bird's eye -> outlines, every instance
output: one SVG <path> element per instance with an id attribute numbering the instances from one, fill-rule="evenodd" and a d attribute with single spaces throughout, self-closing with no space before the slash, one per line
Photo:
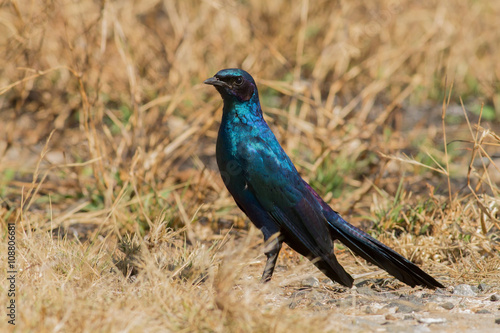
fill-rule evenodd
<path id="1" fill-rule="evenodd" d="M 239 86 L 243 83 L 243 79 L 242 77 L 238 77 L 234 80 L 234 84 L 238 86 Z"/>

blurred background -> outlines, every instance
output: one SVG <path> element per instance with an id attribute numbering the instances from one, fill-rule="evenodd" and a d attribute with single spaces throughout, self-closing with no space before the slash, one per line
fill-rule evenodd
<path id="1" fill-rule="evenodd" d="M 49 244 L 35 239 L 71 239 L 88 246 L 105 246 L 129 259 L 146 241 L 151 251 L 169 251 L 155 248 L 161 240 L 184 247 L 213 244 L 230 236 L 251 239 L 258 255 L 260 237 L 234 203 L 220 179 L 215 162 L 215 144 L 223 103 L 216 90 L 201 83 L 222 68 L 242 67 L 256 79 L 266 119 L 305 179 L 351 223 L 362 227 L 419 264 L 431 259 L 446 265 L 471 256 L 465 265 L 478 281 L 490 275 L 479 262 L 498 250 L 500 162 L 500 99 L 500 32 L 498 28 L 500 2 L 496 1 L 351 1 L 232 1 L 89 0 L 28 1 L 0 1 L 0 220 L 4 231 L 8 222 L 17 222 L 26 246 L 44 247 Z M 166 259 L 167 275 L 191 260 L 186 253 Z M 137 274 L 137 265 L 116 260 L 126 276 Z M 286 249 L 281 260 L 289 266 L 301 258 Z M 27 255 L 25 265 L 33 265 L 44 256 Z M 204 252 L 209 260 L 199 265 L 214 266 L 214 252 Z M 463 267 L 452 266 L 455 277 L 460 280 Z"/>

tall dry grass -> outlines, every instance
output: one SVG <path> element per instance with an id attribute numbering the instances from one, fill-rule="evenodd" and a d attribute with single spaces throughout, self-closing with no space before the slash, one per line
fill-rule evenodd
<path id="1" fill-rule="evenodd" d="M 285 250 L 273 283 L 264 286 L 257 284 L 263 261 L 260 236 L 234 205 L 218 175 L 214 160 L 214 145 L 221 113 L 220 97 L 200 82 L 224 67 L 243 67 L 257 79 L 267 120 L 306 179 L 352 223 L 370 228 L 378 237 L 424 267 L 446 284 L 485 282 L 498 285 L 499 177 L 498 135 L 500 66 L 497 60 L 500 42 L 497 24 L 500 8 L 498 2 L 458 1 L 439 2 L 381 1 L 375 4 L 301 0 L 294 3 L 284 1 L 59 1 L 0 1 L 0 218 L 4 236 L 8 221 L 17 223 L 18 331 L 253 331 L 343 330 L 341 313 L 312 312 L 311 307 L 288 308 L 298 280 L 309 275 L 323 276 L 291 250 Z M 356 276 L 375 271 L 340 248 L 339 258 Z M 0 304 L 9 302 L 5 290 L 1 289 Z M 334 287 L 325 287 L 331 297 L 339 297 Z M 0 329 L 14 329 L 3 320 Z M 2 242 L 0 252 L 7 253 L 6 243 Z"/>

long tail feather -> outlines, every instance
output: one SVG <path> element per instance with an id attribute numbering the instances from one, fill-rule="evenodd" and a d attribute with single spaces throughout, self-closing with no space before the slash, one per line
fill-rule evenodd
<path id="1" fill-rule="evenodd" d="M 438 288 L 444 288 L 444 286 L 417 266 L 390 248 L 378 241 L 361 230 L 349 224 L 333 211 L 327 218 L 332 231 L 332 236 L 339 240 L 359 256 L 383 269 L 401 281 L 413 287 L 419 285 L 433 289 Z"/>

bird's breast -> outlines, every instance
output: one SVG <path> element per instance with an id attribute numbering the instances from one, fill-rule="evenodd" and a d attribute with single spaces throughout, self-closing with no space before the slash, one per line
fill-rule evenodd
<path id="1" fill-rule="evenodd" d="M 223 123 L 219 130 L 216 147 L 216 157 L 218 166 L 223 182 L 232 194 L 234 191 L 243 190 L 245 185 L 243 174 L 244 171 L 242 167 L 238 150 L 238 143 L 241 142 L 241 134 L 235 131 L 235 129 Z"/>

